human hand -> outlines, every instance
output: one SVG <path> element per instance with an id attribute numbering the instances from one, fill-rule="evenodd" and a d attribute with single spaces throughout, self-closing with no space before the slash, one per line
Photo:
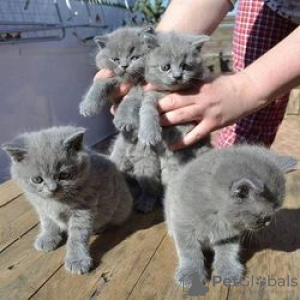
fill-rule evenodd
<path id="1" fill-rule="evenodd" d="M 166 126 L 175 125 L 193 122 L 197 124 L 188 134 L 175 144 L 170 145 L 171 149 L 178 150 L 189 146 L 195 143 L 210 133 L 215 130 L 232 124 L 244 116 L 252 112 L 265 105 L 264 100 L 255 96 L 254 88 L 250 79 L 244 73 L 238 73 L 233 75 L 221 76 L 209 82 L 204 83 L 200 86 L 184 92 L 173 93 L 159 100 L 158 108 L 161 113 L 161 125 Z"/>
<path id="2" fill-rule="evenodd" d="M 127 95 L 127 94 L 130 90 L 132 86 L 131 84 L 127 83 L 122 83 L 117 90 L 114 91 L 113 97 L 117 99 L 123 99 L 121 98 Z M 114 73 L 111 71 L 107 69 L 101 69 L 101 70 L 97 72 L 94 78 L 94 81 L 99 79 L 106 78 L 112 78 L 114 77 Z M 110 112 L 114 115 L 115 113 L 116 107 L 117 109 L 116 105 L 113 105 L 110 110 Z"/>

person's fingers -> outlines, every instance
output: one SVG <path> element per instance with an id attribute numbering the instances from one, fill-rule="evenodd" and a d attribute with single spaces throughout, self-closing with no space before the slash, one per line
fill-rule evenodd
<path id="1" fill-rule="evenodd" d="M 179 150 L 185 148 L 194 144 L 209 134 L 214 128 L 213 124 L 204 120 L 203 120 L 179 141 L 169 146 L 173 150 Z"/>
<path id="2" fill-rule="evenodd" d="M 167 126 L 186 123 L 197 120 L 198 122 L 202 117 L 201 112 L 199 108 L 193 105 L 181 108 L 172 111 L 166 112 L 167 113 L 161 115 L 160 122 L 161 126 Z"/>
<path id="3" fill-rule="evenodd" d="M 158 101 L 158 108 L 159 112 L 167 112 L 176 109 L 191 105 L 195 103 L 193 97 L 185 96 L 178 94 L 174 93 L 164 97 Z"/>
<path id="4" fill-rule="evenodd" d="M 132 84 L 126 83 L 122 83 L 119 87 L 118 89 L 114 90 L 111 94 L 112 98 L 121 98 L 127 95 L 132 87 Z"/>
<path id="5" fill-rule="evenodd" d="M 114 73 L 108 69 L 101 69 L 101 70 L 97 72 L 94 78 L 94 80 L 95 80 L 103 78 L 109 78 L 114 77 Z"/>
<path id="6" fill-rule="evenodd" d="M 110 113 L 113 115 L 115 115 L 115 113 L 118 107 L 118 105 L 114 104 L 110 107 Z"/>
<path id="7" fill-rule="evenodd" d="M 150 83 L 148 83 L 143 86 L 143 87 L 145 91 L 159 90 L 158 89 L 155 85 L 154 85 Z"/>

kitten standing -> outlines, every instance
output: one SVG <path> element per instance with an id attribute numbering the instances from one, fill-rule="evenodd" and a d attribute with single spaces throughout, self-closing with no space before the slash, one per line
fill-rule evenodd
<path id="1" fill-rule="evenodd" d="M 167 189 L 165 200 L 165 214 L 169 232 L 174 239 L 179 260 L 179 264 L 175 280 L 191 284 L 194 273 L 204 282 L 207 278 L 204 262 L 203 249 L 207 247 L 212 248 L 215 253 L 213 266 L 217 276 L 239 280 L 243 274 L 244 268 L 238 259 L 241 234 L 246 230 L 256 230 L 269 225 L 273 214 L 281 207 L 285 194 L 285 181 L 283 173 L 289 171 L 295 167 L 297 161 L 290 157 L 277 155 L 266 149 L 255 146 L 239 146 L 221 150 L 213 150 L 204 154 L 184 167 L 177 177 L 171 180 Z"/>
<path id="2" fill-rule="evenodd" d="M 67 126 L 65 127 L 55 127 L 36 132 L 26 133 L 21 135 L 11 142 L 2 147 L 12 158 L 11 172 L 13 180 L 23 189 L 27 198 L 34 206 L 40 218 L 41 224 L 41 231 L 36 240 L 34 245 L 37 250 L 51 251 L 57 248 L 63 241 L 63 234 L 67 233 L 67 251 L 65 261 L 65 267 L 69 272 L 81 274 L 88 272 L 93 264 L 89 251 L 89 240 L 92 232 L 99 232 L 106 225 L 118 225 L 124 222 L 130 214 L 132 209 L 132 200 L 131 195 L 127 188 L 125 181 L 113 163 L 106 158 L 91 151 L 83 146 L 84 129 Z"/>

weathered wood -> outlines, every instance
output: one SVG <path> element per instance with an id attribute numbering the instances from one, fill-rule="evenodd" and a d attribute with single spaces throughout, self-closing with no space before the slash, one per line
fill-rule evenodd
<path id="1" fill-rule="evenodd" d="M 9 180 L 4 183 L 0 185 L 0 189 L 1 193 L 0 198 L 0 207 L 4 206 L 6 204 L 16 198 L 22 194 L 22 191 L 16 186 L 12 180 Z"/>
<path id="2" fill-rule="evenodd" d="M 21 195 L 13 201 L 4 206 L 0 210 L 0 252 L 6 247 L 22 236 L 22 235 L 35 226 L 38 222 L 38 217 L 36 213 L 32 207 L 28 202 L 23 195 Z"/>
<path id="3" fill-rule="evenodd" d="M 0 258 L 0 299 L 11 300 L 22 300 L 27 299 L 51 277 L 63 263 L 64 246 L 50 253 L 45 253 L 40 251 L 36 251 L 33 247 L 33 243 L 38 232 L 38 228 L 34 228 L 19 240 L 1 253 Z M 61 291 L 63 294 L 68 291 Z"/>
<path id="4" fill-rule="evenodd" d="M 109 299 L 120 300 L 126 299 L 143 271 L 146 267 L 161 241 L 166 233 L 165 225 L 162 223 L 162 217 L 161 212 L 157 211 L 149 215 L 134 215 L 120 228 L 110 230 L 93 239 L 91 246 L 92 254 L 96 262 L 96 269 L 88 275 L 70 275 L 62 268 L 43 286 L 37 292 L 32 299 L 67 299 L 85 299 Z M 63 295 L 61 291 L 66 291 Z M 160 223 L 156 225 L 153 224 Z"/>

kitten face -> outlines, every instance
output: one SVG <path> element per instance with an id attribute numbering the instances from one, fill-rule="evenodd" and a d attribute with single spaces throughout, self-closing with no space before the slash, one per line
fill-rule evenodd
<path id="1" fill-rule="evenodd" d="M 12 157 L 13 162 L 11 168 L 12 176 L 27 192 L 34 193 L 43 198 L 49 198 L 62 199 L 70 196 L 75 195 L 77 189 L 83 184 L 87 177 L 89 172 L 89 156 L 83 152 L 80 145 L 82 141 L 83 131 L 78 131 L 78 128 L 66 127 L 54 128 L 34 133 L 25 134 L 18 139 L 18 145 L 14 144 L 15 149 L 12 155 L 7 144 L 5 149 Z M 16 159 L 16 147 L 18 147 L 23 154 Z"/>
<path id="2" fill-rule="evenodd" d="M 202 60 L 200 54 L 200 50 L 203 43 L 207 38 L 185 35 L 181 35 L 177 33 L 170 33 L 168 34 L 162 34 L 158 38 L 158 46 L 146 56 L 146 71 L 145 76 L 146 80 L 165 90 L 178 90 L 190 87 L 193 82 L 201 80 L 203 76 L 203 69 Z"/>
<path id="3" fill-rule="evenodd" d="M 129 28 L 122 28 L 117 30 L 105 37 L 99 37 L 95 38 L 96 43 L 101 46 L 96 58 L 96 64 L 99 69 L 106 68 L 114 72 L 115 75 L 122 77 L 127 81 L 131 81 L 135 78 L 144 76 L 144 65 L 145 67 L 144 55 L 149 51 L 149 47 L 145 44 L 142 32 L 147 29 Z"/>
<path id="4" fill-rule="evenodd" d="M 226 209 L 226 214 L 233 226 L 242 230 L 256 230 L 270 225 L 273 214 L 281 207 L 284 197 L 285 186 L 284 188 L 285 181 L 283 175 L 278 172 L 275 168 L 269 168 L 272 175 L 267 178 L 264 173 L 260 178 L 259 173 L 255 174 L 249 174 L 231 183 L 229 191 L 230 198 L 230 202 Z"/>

